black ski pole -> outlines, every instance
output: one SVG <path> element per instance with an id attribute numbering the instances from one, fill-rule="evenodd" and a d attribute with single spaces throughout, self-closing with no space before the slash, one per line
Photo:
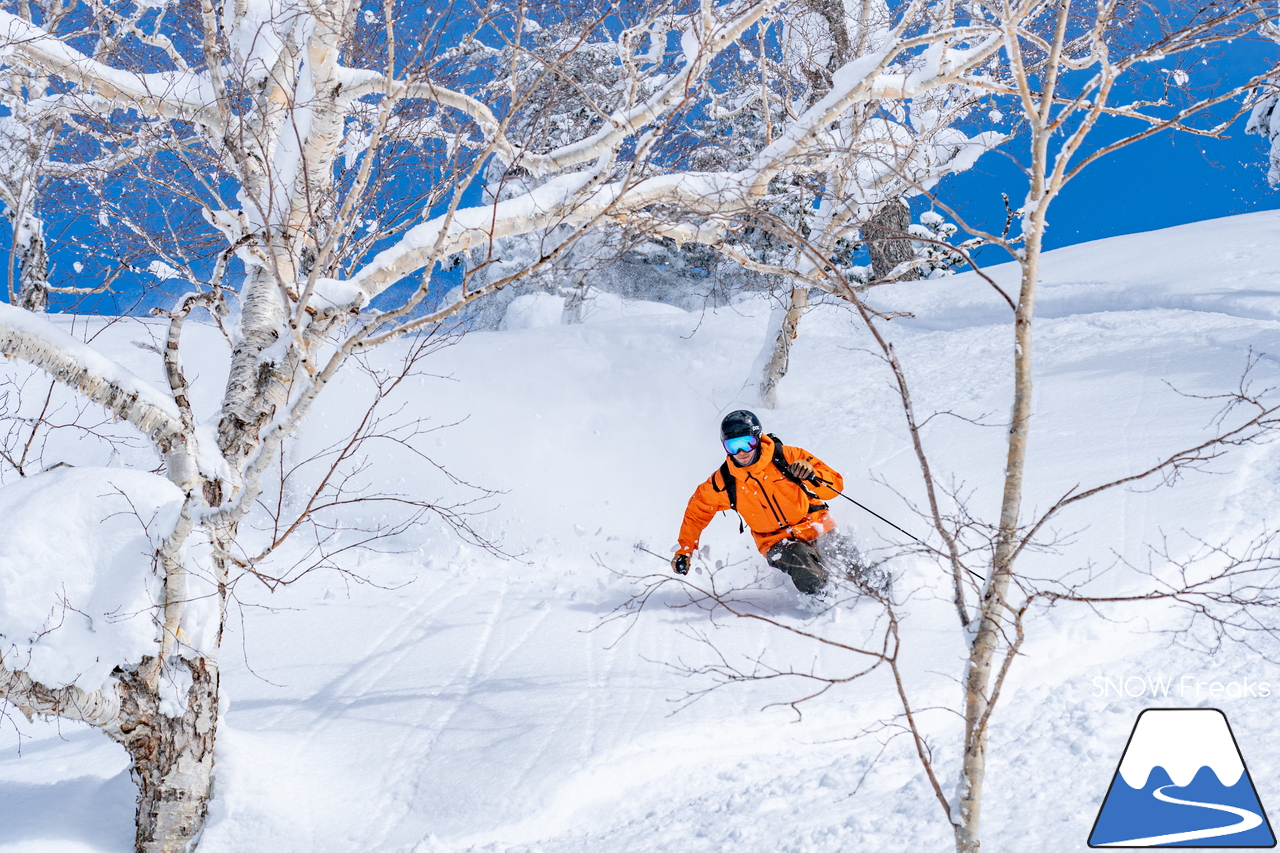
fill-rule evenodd
<path id="1" fill-rule="evenodd" d="M 666 563 L 673 563 L 672 559 L 661 555 L 648 549 L 643 541 L 637 541 L 632 548 L 637 551 L 641 551 L 656 557 Z M 691 566 L 691 562 L 687 557 L 682 564 L 675 564 L 674 568 L 677 574 L 683 575 L 687 575 Z M 684 571 L 679 570 L 683 564 Z"/>
<path id="2" fill-rule="evenodd" d="M 928 549 L 930 547 L 925 543 L 895 524 L 834 487 L 831 483 L 815 475 L 812 479 L 812 481 L 826 486 L 832 489 L 835 493 L 897 530 Z"/>
<path id="3" fill-rule="evenodd" d="M 934 550 L 925 543 L 895 524 L 834 487 L 831 483 L 815 475 L 812 479 L 813 482 L 822 484 L 830 488 L 837 494 L 890 526 L 924 547 Z M 985 582 L 985 577 L 966 567 L 967 572 Z"/>

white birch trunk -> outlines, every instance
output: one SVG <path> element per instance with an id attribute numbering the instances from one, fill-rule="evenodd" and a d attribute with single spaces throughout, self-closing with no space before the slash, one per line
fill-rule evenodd
<path id="1" fill-rule="evenodd" d="M 808 287 L 796 286 L 790 291 L 787 308 L 773 311 L 762 356 L 763 368 L 761 372 L 758 387 L 760 405 L 772 410 L 776 405 L 777 387 L 788 371 L 791 346 L 798 334 L 798 325 L 808 304 Z"/>
<path id="2" fill-rule="evenodd" d="M 1062 48 L 1070 4 L 1063 3 L 1058 10 L 1056 37 L 1038 110 L 1029 115 L 1032 137 L 1028 207 L 1023 226 L 1024 234 L 1020 289 L 1014 320 L 1013 404 L 1009 429 L 1003 492 L 992 567 L 979 608 L 979 615 L 970 646 L 964 696 L 965 739 L 958 796 L 953 816 L 957 853 L 979 853 L 981 805 L 985 777 L 993 667 L 1001 638 L 1007 630 L 1007 598 L 1018 548 L 1018 526 L 1032 413 L 1032 335 L 1039 266 L 1048 205 L 1056 188 L 1048 179 L 1050 164 L 1049 145 L 1052 133 L 1048 126 L 1058 71 L 1057 54 Z"/>
<path id="3" fill-rule="evenodd" d="M 47 310 L 49 295 L 47 248 L 43 231 L 43 223 L 35 217 L 26 216 L 21 224 L 15 223 L 15 232 L 20 228 L 27 234 L 25 244 L 19 244 L 16 261 L 19 267 L 18 304 L 22 309 L 36 313 L 43 313 Z"/>
<path id="4" fill-rule="evenodd" d="M 588 271 L 584 270 L 575 276 L 575 281 L 565 294 L 565 300 L 562 312 L 562 324 L 567 325 L 579 324 L 583 322 L 584 318 L 589 288 L 587 284 Z"/>
<path id="5" fill-rule="evenodd" d="M 187 853 L 203 827 L 210 795 L 219 704 L 219 675 L 216 663 L 206 658 L 181 661 L 191 672 L 193 683 L 188 693 L 185 713 L 180 717 L 167 717 L 159 711 L 159 696 L 153 688 L 130 679 L 124 683 L 124 719 L 117 733 L 111 734 L 124 745 L 132 760 L 131 775 L 139 790 L 136 820 L 136 853 Z"/>

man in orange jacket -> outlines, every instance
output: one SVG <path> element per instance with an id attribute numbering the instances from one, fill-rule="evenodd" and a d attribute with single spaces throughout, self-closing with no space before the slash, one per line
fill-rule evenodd
<path id="1" fill-rule="evenodd" d="M 843 476 L 799 447 L 779 446 L 774 437 L 763 435 L 759 419 L 750 411 L 740 410 L 728 414 L 721 423 L 721 436 L 727 455 L 725 463 L 696 489 L 687 506 L 679 536 L 679 546 L 671 565 L 677 574 L 688 574 L 690 556 L 697 548 L 701 534 L 717 511 L 736 510 L 752 533 L 757 546 L 770 564 L 790 575 L 799 592 L 815 595 L 825 587 L 829 572 L 823 558 L 826 544 L 842 537 L 831 536 L 836 527 L 825 503 L 843 489 Z M 850 543 L 841 543 L 843 551 L 852 547 Z"/>

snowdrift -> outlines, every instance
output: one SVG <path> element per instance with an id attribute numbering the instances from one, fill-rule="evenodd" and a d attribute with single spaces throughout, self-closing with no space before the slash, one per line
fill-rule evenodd
<path id="1" fill-rule="evenodd" d="M 721 462 L 715 428 L 724 412 L 751 403 L 749 381 L 771 306 L 761 299 L 702 314 L 605 301 L 581 326 L 557 325 L 557 305 L 540 296 L 515 303 L 503 331 L 472 334 L 431 357 L 430 373 L 398 391 L 403 418 L 431 418 L 431 460 L 466 482 L 497 492 L 468 521 L 509 556 L 494 555 L 430 520 L 394 538 L 381 553 L 350 552 L 345 575 L 319 570 L 277 593 L 245 581 L 222 664 L 228 703 L 220 736 L 216 790 L 202 852 L 280 851 L 807 851 L 948 849 L 951 835 L 906 738 L 885 723 L 897 708 L 887 680 L 878 674 L 791 709 L 813 687 L 785 679 L 700 693 L 713 684 L 675 669 L 707 661 L 704 631 L 726 655 L 800 668 L 851 669 L 853 662 L 753 624 L 710 625 L 705 614 L 660 597 L 632 621 L 606 621 L 645 575 L 667 569 L 634 543 L 667 553 L 689 494 Z M 1251 356 L 1258 387 L 1277 384 L 1280 347 L 1280 213 L 1259 213 L 1071 247 L 1047 255 L 1038 312 L 1036 413 L 1026 507 L 1147 467 L 1212 429 L 1218 394 L 1235 389 Z M 1210 655 L 1168 641 L 1177 619 L 1161 607 L 1091 611 L 1061 607 L 1035 617 L 994 723 L 983 826 L 990 850 L 1082 850 L 1137 714 L 1145 707 L 1222 707 L 1266 807 L 1280 759 L 1269 733 L 1280 670 L 1263 656 L 1280 650 L 1229 645 Z M 984 515 L 997 511 L 1012 339 L 1008 307 L 986 282 L 969 273 L 873 296 L 880 308 L 914 313 L 890 325 L 922 414 L 941 412 L 925 430 L 936 473 Z M 838 305 L 820 305 L 805 316 L 776 411 L 761 412 L 766 428 L 844 472 L 849 494 L 920 536 L 922 490 L 889 376 L 855 317 Z M 1028 555 L 1023 571 L 1049 579 L 1090 566 L 1100 590 L 1126 591 L 1157 545 L 1182 558 L 1204 542 L 1244 543 L 1270 519 L 1280 494 L 1280 446 L 1247 446 L 1172 488 L 1118 491 L 1060 519 L 1055 550 Z M 0 852 L 131 850 L 132 793 L 122 752 L 94 731 L 4 719 L 0 746 Z M 940 764 L 956 761 L 962 639 L 939 566 L 901 551 L 902 536 L 841 501 L 832 510 L 868 553 L 892 565 L 903 600 L 906 677 L 926 716 Z M 727 517 L 709 527 L 699 568 L 750 585 L 758 607 L 837 637 L 865 633 L 874 612 L 860 605 L 812 617 Z M 365 476 L 371 486 L 448 502 L 479 496 L 388 441 Z M 298 438 L 294 459 L 334 443 L 359 418 L 371 385 L 357 372 L 345 377 Z M 131 341 L 145 323 L 104 331 L 112 356 L 158 385 L 164 380 Z M 182 356 L 196 388 L 222 388 L 200 351 L 222 345 L 214 334 L 196 338 Z M 350 523 L 375 523 L 384 509 L 354 506 Z M 1268 695 L 1221 687 L 1242 682 L 1271 685 Z M 1011 269 L 993 269 L 997 284 L 1015 287 Z M 115 465 L 154 467 L 126 454 Z"/>
<path id="2" fill-rule="evenodd" d="M 0 515 L 4 520 L 6 533 L 0 544 L 0 624 L 4 624 L 4 656 L 12 668 L 22 670 L 41 683 L 57 686 L 73 684 L 88 692 L 102 688 L 117 661 L 139 660 L 154 648 L 155 629 L 148 612 L 160 598 L 163 579 L 147 569 L 165 534 L 174 528 L 184 497 L 179 489 L 161 476 L 127 469 L 63 468 L 12 483 L 0 490 Z"/>

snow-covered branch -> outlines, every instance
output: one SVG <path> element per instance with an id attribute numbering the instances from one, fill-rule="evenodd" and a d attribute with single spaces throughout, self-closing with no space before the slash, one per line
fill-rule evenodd
<path id="1" fill-rule="evenodd" d="M 88 399 L 102 406 L 115 416 L 128 422 L 150 439 L 163 453 L 170 454 L 182 445 L 184 432 L 177 408 L 172 398 L 90 346 L 68 334 L 43 318 L 9 305 L 0 304 L 0 350 L 4 355 L 36 366 Z"/>
<path id="2" fill-rule="evenodd" d="M 366 302 L 405 276 L 437 260 L 501 238 L 543 230 L 555 225 L 573 225 L 600 217 L 643 230 L 636 214 L 654 205 L 667 205 L 681 211 L 681 216 L 730 216 L 748 208 L 767 193 L 769 182 L 784 169 L 800 173 L 830 169 L 830 164 L 810 158 L 817 146 L 814 135 L 856 104 L 877 100 L 896 90 L 918 94 L 956 84 L 966 72 L 988 60 L 1000 47 L 999 35 L 991 36 L 971 52 L 952 51 L 948 63 L 933 62 L 930 73 L 884 74 L 895 53 L 891 49 L 850 63 L 835 74 L 839 85 L 789 125 L 787 132 L 739 171 L 714 173 L 677 172 L 636 181 L 614 181 L 582 193 L 592 174 L 574 173 L 553 178 L 525 194 L 487 206 L 468 208 L 434 218 L 408 231 L 398 244 L 381 252 L 351 277 L 349 284 L 359 288 Z M 936 166 L 931 181 L 948 171 L 964 168 L 1003 137 L 991 132 L 957 146 L 952 156 Z M 698 234 L 716 241 L 719 232 L 702 230 Z M 654 233 L 661 234 L 671 226 L 654 223 Z"/>
<path id="3" fill-rule="evenodd" d="M 24 672 L 10 670 L 0 657 L 0 704 L 10 703 L 26 716 L 49 716 L 80 721 L 99 727 L 109 727 L 118 724 L 121 710 L 120 685 L 113 679 L 100 690 L 86 692 L 73 684 L 58 688 L 52 688 L 35 681 Z"/>
<path id="4" fill-rule="evenodd" d="M 56 75 L 80 85 L 93 94 L 110 99 L 116 99 L 146 115 L 197 122 L 215 131 L 221 129 L 222 121 L 213 104 L 217 98 L 207 76 L 181 71 L 140 73 L 112 67 L 87 56 L 41 28 L 5 11 L 0 11 L 0 53 L 20 60 L 50 75 Z"/>

